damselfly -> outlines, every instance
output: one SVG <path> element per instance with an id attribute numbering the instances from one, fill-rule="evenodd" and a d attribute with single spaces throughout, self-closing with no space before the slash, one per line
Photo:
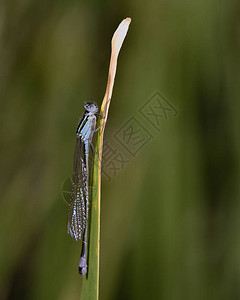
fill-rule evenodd
<path id="1" fill-rule="evenodd" d="M 96 129 L 97 120 L 96 116 L 104 116 L 97 113 L 99 108 L 92 102 L 88 102 L 83 106 L 86 110 L 76 130 L 77 139 L 74 158 L 74 163 L 72 185 L 68 213 L 68 219 L 67 226 L 68 232 L 75 241 L 82 240 L 82 247 L 79 265 L 79 275 L 84 276 L 87 272 L 88 235 L 89 215 L 89 203 L 90 205 L 89 196 L 89 156 L 90 146 L 96 152 L 92 142 L 93 136 L 94 134 L 101 126 Z"/>

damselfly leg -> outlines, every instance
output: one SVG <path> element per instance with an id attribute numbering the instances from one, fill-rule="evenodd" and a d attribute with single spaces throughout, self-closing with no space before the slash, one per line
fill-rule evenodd
<path id="1" fill-rule="evenodd" d="M 103 118 L 104 120 L 106 116 L 106 112 L 107 104 L 110 100 L 109 98 L 108 102 L 107 100 L 105 105 L 103 114 L 94 114 L 96 115 Z M 92 148 L 96 154 L 100 162 L 100 158 L 92 142 L 92 139 L 90 143 L 90 144 Z M 94 134 L 96 132 L 104 126 L 106 125 L 106 124 L 105 120 L 104 123 L 99 126 L 99 127 L 94 130 Z"/>

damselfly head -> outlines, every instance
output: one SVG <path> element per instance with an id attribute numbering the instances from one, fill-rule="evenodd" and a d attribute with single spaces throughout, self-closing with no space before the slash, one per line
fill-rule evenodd
<path id="1" fill-rule="evenodd" d="M 85 104 L 84 107 L 87 111 L 93 113 L 97 113 L 98 109 L 97 105 L 96 104 L 92 102 L 89 102 Z"/>

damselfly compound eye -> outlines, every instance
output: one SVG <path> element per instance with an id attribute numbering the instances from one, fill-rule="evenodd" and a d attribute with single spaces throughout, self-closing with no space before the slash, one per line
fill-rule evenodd
<path id="1" fill-rule="evenodd" d="M 96 113 L 98 110 L 98 108 L 96 104 L 92 102 L 89 102 L 85 104 L 84 107 L 88 112 Z"/>

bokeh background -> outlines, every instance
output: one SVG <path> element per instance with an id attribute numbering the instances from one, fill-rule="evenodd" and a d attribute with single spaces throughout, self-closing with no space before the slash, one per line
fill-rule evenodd
<path id="1" fill-rule="evenodd" d="M 239 1 L 195 1 L 66 1 L 2 0 L 0 4 L 0 83 L 1 98 L 0 117 L 1 144 L 0 233 L 0 299 L 80 299 L 81 281 L 77 271 L 80 249 L 80 245 L 71 240 L 66 231 L 67 204 L 62 197 L 62 188 L 72 171 L 76 128 L 85 101 L 94 100 L 99 106 L 103 97 L 106 84 L 112 34 L 122 19 L 129 16 L 133 19 L 120 55 L 117 73 L 105 138 L 119 152 L 131 160 L 109 180 L 102 178 L 100 299 L 108 300 L 117 299 L 196 299 L 240 299 L 240 228 L 239 151 L 240 41 Z M 131 117 L 135 117 L 153 137 L 137 154 L 131 157 L 113 136 Z M 158 90 L 178 112 L 175 117 L 162 118 L 159 132 L 140 115 L 139 110 Z"/>

